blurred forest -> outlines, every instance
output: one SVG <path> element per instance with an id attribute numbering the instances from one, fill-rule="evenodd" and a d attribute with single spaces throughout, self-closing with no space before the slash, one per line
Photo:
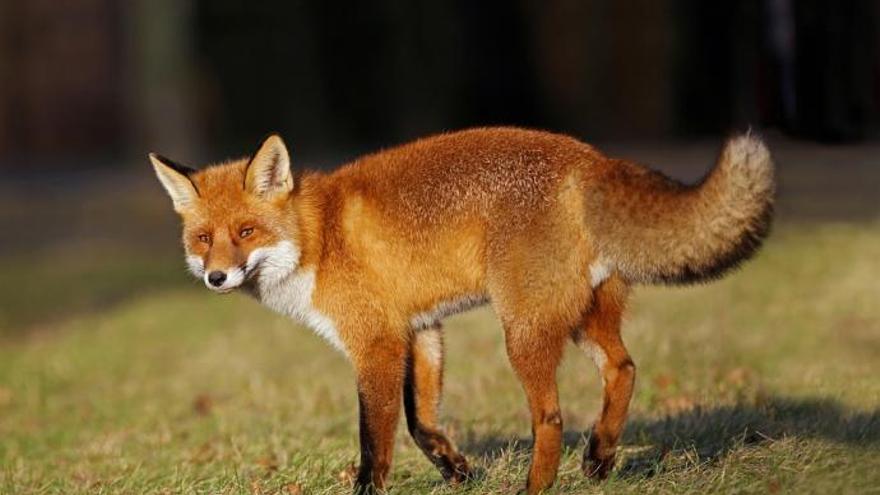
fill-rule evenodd
<path id="1" fill-rule="evenodd" d="M 106 168 L 158 148 L 170 156 L 199 157 L 240 154 L 270 130 L 284 134 L 300 157 L 345 156 L 430 133 L 476 125 L 507 124 L 545 128 L 593 140 L 689 138 L 720 135 L 745 126 L 777 128 L 792 136 L 830 143 L 876 138 L 880 117 L 880 1 L 765 0 L 720 1 L 680 0 L 611 2 L 595 0 L 414 2 L 386 0 L 368 2 L 187 0 L 0 0 L 0 170 L 5 174 Z"/>

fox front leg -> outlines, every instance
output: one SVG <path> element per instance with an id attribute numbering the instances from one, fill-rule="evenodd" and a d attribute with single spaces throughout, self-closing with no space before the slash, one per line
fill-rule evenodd
<path id="1" fill-rule="evenodd" d="M 402 392 L 405 373 L 407 348 L 405 341 L 394 338 L 382 339 L 376 338 L 360 352 L 355 361 L 359 404 L 360 436 L 360 464 L 354 490 L 354 494 L 366 494 L 384 490 L 392 461 L 395 433 L 402 401 Z"/>

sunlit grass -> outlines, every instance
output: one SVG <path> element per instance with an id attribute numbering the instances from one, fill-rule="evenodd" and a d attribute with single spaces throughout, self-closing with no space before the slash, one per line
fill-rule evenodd
<path id="1" fill-rule="evenodd" d="M 102 267 L 42 271 L 21 273 L 71 287 L 71 277 L 77 280 L 76 294 L 59 289 L 41 291 L 39 304 L 66 309 L 51 319 L 42 319 L 30 296 L 9 292 L 4 302 L 4 336 L 0 358 L 0 493 L 296 493 L 345 493 L 349 485 L 344 474 L 357 459 L 357 423 L 353 376 L 345 359 L 313 335 L 240 295 L 217 297 L 187 281 L 178 259 L 156 258 L 131 267 L 119 258 Z M 768 493 L 847 493 L 876 491 L 880 477 L 880 226 L 789 227 L 776 232 L 760 256 L 736 275 L 716 284 L 682 289 L 640 288 L 635 293 L 624 334 L 638 367 L 637 389 L 616 475 L 601 486 L 584 479 L 579 470 L 583 436 L 600 406 L 599 381 L 591 363 L 572 346 L 559 374 L 567 447 L 554 493 Z M 392 493 L 514 493 L 522 487 L 528 464 L 529 421 L 522 393 L 507 362 L 500 330 L 490 311 L 482 310 L 451 319 L 447 324 L 448 363 L 443 417 L 449 431 L 480 471 L 480 479 L 465 487 L 448 488 L 400 427 L 392 478 Z M 129 281 L 147 278 L 150 290 L 123 290 L 124 297 L 90 298 L 94 291 L 111 295 Z M 88 304 L 68 300 L 86 297 Z"/>

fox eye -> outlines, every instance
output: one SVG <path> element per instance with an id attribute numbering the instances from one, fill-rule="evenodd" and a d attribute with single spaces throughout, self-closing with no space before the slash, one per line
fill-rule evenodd
<path id="1" fill-rule="evenodd" d="M 209 235 L 207 234 L 199 234 L 198 236 L 198 240 L 203 243 L 208 244 L 209 244 L 211 240 Z"/>
<path id="2" fill-rule="evenodd" d="M 241 230 L 239 234 L 241 238 L 245 238 L 249 236 L 253 233 L 254 229 L 253 227 L 248 227 L 241 229 Z"/>

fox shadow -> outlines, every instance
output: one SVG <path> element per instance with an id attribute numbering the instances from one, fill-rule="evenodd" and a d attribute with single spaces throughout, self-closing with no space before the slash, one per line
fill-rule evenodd
<path id="1" fill-rule="evenodd" d="M 655 475 L 662 458 L 671 453 L 686 451 L 696 452 L 702 461 L 712 462 L 720 460 L 734 450 L 746 446 L 757 446 L 785 438 L 815 438 L 855 446 L 874 446 L 880 444 L 880 409 L 864 412 L 851 409 L 832 398 L 806 398 L 800 399 L 772 396 L 750 403 L 742 403 L 712 408 L 697 408 L 655 419 L 632 417 L 628 422 L 621 442 L 621 446 L 650 445 L 649 449 L 625 455 L 617 472 L 617 477 L 649 477 Z M 526 454 L 531 450 L 532 439 L 490 436 L 463 443 L 462 452 L 492 461 L 513 450 L 515 454 Z M 563 436 L 564 448 L 582 450 L 590 432 L 566 430 Z"/>

